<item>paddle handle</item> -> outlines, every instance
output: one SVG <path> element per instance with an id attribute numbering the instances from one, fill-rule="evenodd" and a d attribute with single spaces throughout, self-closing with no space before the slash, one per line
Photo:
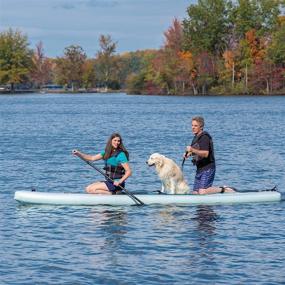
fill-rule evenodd
<path id="1" fill-rule="evenodd" d="M 187 156 L 191 156 L 192 155 L 191 151 L 190 153 L 186 150 L 184 153 L 182 162 L 181 167 L 181 168 L 183 172 L 183 167 Z"/>

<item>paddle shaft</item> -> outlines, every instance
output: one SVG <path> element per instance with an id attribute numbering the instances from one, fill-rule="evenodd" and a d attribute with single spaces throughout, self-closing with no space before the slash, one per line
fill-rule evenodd
<path id="1" fill-rule="evenodd" d="M 181 167 L 181 168 L 183 172 L 183 168 L 186 158 L 187 154 L 188 156 L 188 151 L 185 151 L 182 162 Z"/>
<path id="2" fill-rule="evenodd" d="M 248 193 L 253 192 L 253 193 L 256 192 L 268 192 L 273 191 L 271 192 L 277 191 L 278 193 L 278 188 L 276 184 L 274 187 L 265 189 L 260 189 L 256 190 L 256 189 L 241 191 L 244 192 L 250 192 Z M 238 192 L 242 192 L 240 191 L 235 191 Z"/>
<path id="3" fill-rule="evenodd" d="M 97 171 L 101 174 L 108 180 L 112 182 L 114 182 L 114 180 L 113 180 L 109 177 L 100 169 L 93 164 L 89 161 L 85 159 L 80 155 L 76 155 L 80 158 Z M 126 189 L 120 185 L 117 186 L 126 193 L 136 204 L 140 206 L 144 205 L 144 203 L 134 195 L 131 193 Z"/>
<path id="4" fill-rule="evenodd" d="M 185 156 L 182 161 L 181 168 L 183 172 L 183 167 L 186 159 Z"/>

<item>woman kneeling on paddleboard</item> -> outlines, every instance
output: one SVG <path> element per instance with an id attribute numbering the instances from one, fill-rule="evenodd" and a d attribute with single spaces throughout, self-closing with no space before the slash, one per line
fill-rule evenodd
<path id="1" fill-rule="evenodd" d="M 82 158 L 87 161 L 95 161 L 103 159 L 105 162 L 105 166 L 104 168 L 106 176 L 110 178 L 105 181 L 99 181 L 91 184 L 86 187 L 86 192 L 93 194 L 116 194 L 116 192 L 121 191 L 125 186 L 125 181 L 132 173 L 131 169 L 129 165 L 129 155 L 126 149 L 123 144 L 121 135 L 117 133 L 113 133 L 108 140 L 104 151 L 96 155 L 90 155 L 83 153 L 78 150 L 72 150 L 73 155 L 78 156 Z"/>

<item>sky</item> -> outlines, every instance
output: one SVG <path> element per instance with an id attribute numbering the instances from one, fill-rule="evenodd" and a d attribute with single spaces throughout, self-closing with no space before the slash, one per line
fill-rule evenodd
<path id="1" fill-rule="evenodd" d="M 164 42 L 164 37 L 163 33 L 170 27 L 174 18 L 181 20 L 187 16 L 186 10 L 189 5 L 195 3 L 197 0 L 0 0 L 0 32 L 9 29 L 7 28 L 18 29 L 27 35 L 31 48 L 35 48 L 36 44 L 42 41 L 46 56 L 53 57 L 62 56 L 65 48 L 71 45 L 80 45 L 89 57 L 94 57 L 99 49 L 98 39 L 100 35 L 110 35 L 117 44 L 117 53 L 147 49 L 160 48 Z"/>

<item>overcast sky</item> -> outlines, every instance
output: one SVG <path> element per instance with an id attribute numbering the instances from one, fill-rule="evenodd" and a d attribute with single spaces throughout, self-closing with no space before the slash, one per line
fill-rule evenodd
<path id="1" fill-rule="evenodd" d="M 168 29 L 175 17 L 181 20 L 186 17 L 186 9 L 192 3 L 197 2 L 194 0 L 0 0 L 0 31 L 6 30 L 10 27 L 14 29 L 18 28 L 27 35 L 32 48 L 41 40 L 44 46 L 45 54 L 51 57 L 61 56 L 65 47 L 74 44 L 80 45 L 89 57 L 93 57 L 98 50 L 98 39 L 101 34 L 107 34 L 111 35 L 112 39 L 118 43 L 116 52 L 132 51 L 151 48 L 158 48 L 162 46 L 164 39 L 163 32 Z"/>

